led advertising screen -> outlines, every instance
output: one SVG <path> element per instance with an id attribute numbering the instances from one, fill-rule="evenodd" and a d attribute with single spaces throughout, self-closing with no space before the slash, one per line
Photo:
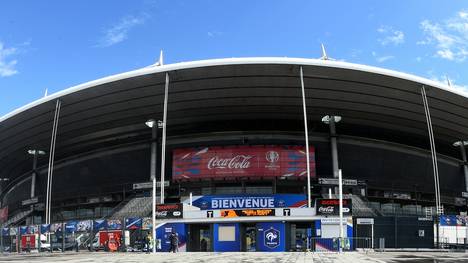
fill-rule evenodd
<path id="1" fill-rule="evenodd" d="M 215 210 L 219 209 L 226 210 L 251 209 L 269 209 L 274 208 L 297 207 L 307 207 L 307 199 L 306 195 L 298 194 L 276 194 L 272 195 L 220 195 L 210 196 L 212 195 L 196 196 L 192 196 L 192 206 L 200 208 L 202 210 Z M 187 199 L 182 202 L 185 203 L 189 203 L 191 199 Z"/>
<path id="2" fill-rule="evenodd" d="M 241 217 L 260 216 L 275 216 L 275 210 L 273 209 L 246 209 L 244 210 L 221 210 L 221 214 L 220 212 L 221 217 L 225 217 L 229 218 L 236 217 Z"/>
<path id="3" fill-rule="evenodd" d="M 256 146 L 229 146 L 223 147 L 219 146 L 194 148 L 175 149 L 173 152 L 173 180 L 185 180 L 209 178 L 225 178 L 248 177 L 291 177 L 306 178 L 307 174 L 306 165 L 306 154 L 304 146 L 254 145 Z M 315 177 L 315 151 L 312 146 L 310 149 L 310 158 L 311 177 Z"/>

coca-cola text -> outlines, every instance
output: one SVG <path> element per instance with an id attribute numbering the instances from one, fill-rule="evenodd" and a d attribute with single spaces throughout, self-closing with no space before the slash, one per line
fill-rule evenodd
<path id="1" fill-rule="evenodd" d="M 225 168 L 232 169 L 246 169 L 250 167 L 250 162 L 249 160 L 253 157 L 249 155 L 237 155 L 231 158 L 221 158 L 217 156 L 212 157 L 209 161 L 207 167 L 209 169 L 227 169 Z"/>

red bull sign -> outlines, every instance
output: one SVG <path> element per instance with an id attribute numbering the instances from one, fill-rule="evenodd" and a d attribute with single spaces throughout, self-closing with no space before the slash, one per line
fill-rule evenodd
<path id="1" fill-rule="evenodd" d="M 249 177 L 307 177 L 306 166 L 307 168 L 305 147 L 301 146 L 287 146 L 257 145 L 255 146 L 237 146 L 219 147 L 221 146 L 193 148 L 177 149 L 173 151 L 173 180 L 184 180 L 208 178 Z M 310 149 L 310 158 L 311 176 L 315 178 L 315 152 L 313 146 Z"/>

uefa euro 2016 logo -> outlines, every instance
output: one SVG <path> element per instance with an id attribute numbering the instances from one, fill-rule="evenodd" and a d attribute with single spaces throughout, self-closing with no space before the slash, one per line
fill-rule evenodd
<path id="1" fill-rule="evenodd" d="M 275 169 L 279 168 L 279 166 L 277 163 L 279 160 L 279 153 L 275 151 L 268 151 L 265 155 L 265 157 L 268 162 L 269 163 L 265 165 L 266 168 Z"/>
<path id="2" fill-rule="evenodd" d="M 272 227 L 264 232 L 264 243 L 266 247 L 271 248 L 275 248 L 279 246 L 280 242 L 280 232 Z"/>
<path id="3" fill-rule="evenodd" d="M 266 154 L 266 160 L 271 163 L 274 163 L 278 161 L 279 159 L 279 153 L 275 151 L 268 151 Z"/>

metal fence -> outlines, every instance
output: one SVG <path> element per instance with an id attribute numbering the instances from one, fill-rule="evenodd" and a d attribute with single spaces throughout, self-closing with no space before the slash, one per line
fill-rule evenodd
<path id="1" fill-rule="evenodd" d="M 314 252 L 340 252 L 340 243 L 341 245 L 342 251 L 349 251 L 360 250 L 360 249 L 364 250 L 368 250 L 373 248 L 373 240 L 368 237 L 349 237 L 341 239 L 339 237 L 331 238 L 312 237 L 310 240 L 310 250 Z"/>

